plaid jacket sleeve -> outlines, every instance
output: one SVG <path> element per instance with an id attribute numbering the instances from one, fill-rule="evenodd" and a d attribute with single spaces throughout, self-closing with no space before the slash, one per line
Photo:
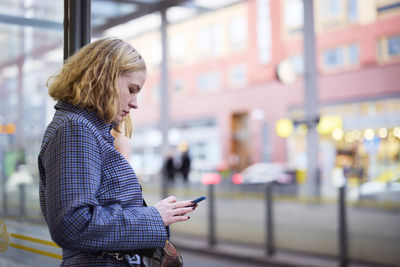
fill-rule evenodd
<path id="1" fill-rule="evenodd" d="M 45 212 L 48 225 L 53 240 L 64 249 L 87 251 L 116 251 L 163 247 L 167 238 L 167 233 L 160 215 L 154 207 L 145 207 L 138 205 L 142 200 L 141 192 L 135 192 L 127 187 L 123 190 L 112 186 L 121 186 L 126 179 L 133 179 L 124 177 L 117 171 L 127 166 L 119 166 L 119 160 L 110 157 L 108 166 L 104 164 L 105 153 L 101 148 L 105 145 L 99 143 L 99 139 L 89 127 L 78 121 L 69 120 L 53 132 L 41 159 L 41 164 L 46 176 L 44 190 Z M 108 182 L 107 187 L 100 190 L 103 182 Z M 131 203 L 125 199 L 136 198 L 137 201 Z M 107 197 L 100 197 L 101 190 Z M 113 179 L 118 180 L 118 184 L 113 184 Z"/>

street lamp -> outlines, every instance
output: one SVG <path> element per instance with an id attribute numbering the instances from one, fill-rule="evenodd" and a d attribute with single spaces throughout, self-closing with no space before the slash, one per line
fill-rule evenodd
<path id="1" fill-rule="evenodd" d="M 276 124 L 276 132 L 278 136 L 282 138 L 286 138 L 290 137 L 293 133 L 293 124 L 292 120 L 284 118 L 285 119 L 279 119 L 277 123 Z"/>

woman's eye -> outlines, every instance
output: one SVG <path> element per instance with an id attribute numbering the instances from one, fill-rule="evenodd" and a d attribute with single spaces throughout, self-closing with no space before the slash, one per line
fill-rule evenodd
<path id="1" fill-rule="evenodd" d="M 129 93 L 131 94 L 135 94 L 135 90 L 131 88 L 129 88 Z"/>

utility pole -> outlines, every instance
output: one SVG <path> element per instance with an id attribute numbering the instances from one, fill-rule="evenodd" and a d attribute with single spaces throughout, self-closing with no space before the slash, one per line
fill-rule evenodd
<path id="1" fill-rule="evenodd" d="M 168 64 L 167 29 L 168 23 L 166 13 L 168 7 L 163 7 L 160 12 L 161 14 L 161 35 L 162 51 L 161 74 L 161 96 L 160 100 L 161 104 L 160 112 L 160 123 L 162 135 L 162 149 L 161 153 L 163 161 L 166 159 L 168 153 L 169 145 L 168 137 L 169 125 L 169 102 L 168 83 L 169 85 L 168 76 Z M 165 178 L 162 170 L 161 172 L 161 192 L 162 198 L 166 198 L 168 191 L 167 185 L 168 187 L 166 176 Z"/>
<path id="2" fill-rule="evenodd" d="M 316 68 L 315 51 L 314 15 L 313 0 L 303 0 L 304 6 L 304 50 L 305 72 L 305 102 L 306 120 L 312 123 L 308 123 L 307 140 L 307 179 L 305 187 L 306 195 L 315 196 L 319 196 L 319 185 L 318 162 L 318 135 L 315 122 L 318 122 L 318 93 L 317 80 L 318 76 Z"/>

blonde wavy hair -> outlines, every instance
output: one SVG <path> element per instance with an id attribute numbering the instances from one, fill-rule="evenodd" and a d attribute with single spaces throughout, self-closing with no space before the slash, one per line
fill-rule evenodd
<path id="1" fill-rule="evenodd" d="M 119 75 L 129 72 L 142 71 L 146 71 L 146 64 L 138 51 L 129 44 L 120 39 L 111 37 L 98 40 L 83 47 L 76 53 L 65 61 L 63 68 L 56 75 L 50 76 L 46 84 L 49 89 L 49 94 L 55 101 L 61 101 L 96 112 L 98 118 L 105 120 L 107 123 L 111 123 L 116 117 L 118 110 L 118 106 L 119 92 L 117 83 Z M 132 133 L 132 122 L 128 114 L 119 125 L 115 126 L 114 130 L 120 134 L 123 128 L 126 136 L 130 137 Z"/>

